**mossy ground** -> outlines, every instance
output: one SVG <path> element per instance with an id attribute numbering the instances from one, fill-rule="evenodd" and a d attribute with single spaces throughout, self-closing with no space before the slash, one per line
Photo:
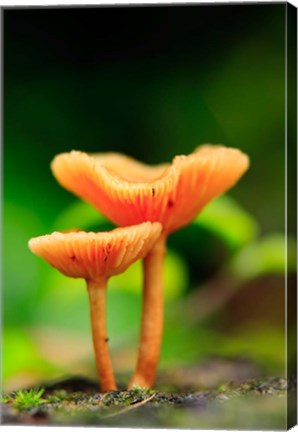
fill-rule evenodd
<path id="1" fill-rule="evenodd" d="M 126 391 L 115 391 L 103 394 L 98 391 L 96 383 L 82 378 L 71 378 L 44 386 L 41 403 L 21 408 L 14 405 L 14 394 L 4 396 L 2 407 L 2 423 L 8 424 L 61 425 L 89 425 L 125 427 L 178 428 L 200 429 L 205 428 L 214 429 L 218 428 L 249 429 L 284 429 L 286 425 L 286 403 L 288 392 L 295 387 L 294 382 L 279 378 L 257 379 L 248 380 L 240 384 L 227 383 L 213 389 L 192 392 L 145 390 L 137 389 Z"/>

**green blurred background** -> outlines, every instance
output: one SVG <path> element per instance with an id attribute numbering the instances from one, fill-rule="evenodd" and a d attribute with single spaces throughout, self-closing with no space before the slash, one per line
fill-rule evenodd
<path id="1" fill-rule="evenodd" d="M 201 143 L 218 143 L 239 148 L 250 156 L 251 168 L 235 188 L 209 205 L 193 223 L 170 237 L 165 276 L 166 315 L 160 374 L 182 367 L 198 367 L 219 359 L 252 365 L 248 371 L 229 372 L 208 382 L 198 377 L 200 385 L 212 385 L 247 374 L 283 374 L 285 365 L 284 309 L 285 271 L 284 203 L 285 67 L 285 4 L 237 5 L 5 9 L 4 14 L 4 139 L 3 316 L 3 385 L 8 390 L 73 373 L 96 377 L 92 349 L 87 296 L 83 281 L 67 279 L 28 251 L 27 243 L 30 238 L 57 230 L 77 227 L 87 230 L 100 230 L 113 227 L 92 208 L 61 188 L 50 172 L 49 163 L 56 154 L 74 149 L 91 152 L 120 151 L 148 163 L 168 162 L 177 154 L 188 154 Z M 140 317 L 141 267 L 139 262 L 121 276 L 111 279 L 108 291 L 108 324 L 111 352 L 117 374 L 130 373 L 135 363 Z M 289 239 L 290 288 L 295 286 L 294 237 Z M 294 234 L 294 221 L 289 225 Z"/>

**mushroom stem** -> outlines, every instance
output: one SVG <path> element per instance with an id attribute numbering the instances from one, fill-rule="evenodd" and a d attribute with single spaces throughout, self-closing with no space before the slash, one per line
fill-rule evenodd
<path id="1" fill-rule="evenodd" d="M 90 307 L 90 312 L 92 331 L 92 335 L 98 373 L 102 392 L 104 392 L 117 389 L 114 377 L 112 365 L 109 353 L 106 326 L 106 293 L 107 279 L 101 279 L 96 281 L 87 280 L 87 285 Z"/>
<path id="2" fill-rule="evenodd" d="M 165 252 L 166 237 L 163 233 L 157 242 L 143 260 L 144 276 L 143 301 L 141 332 L 137 364 L 134 374 L 129 384 L 129 388 L 136 386 L 145 388 L 149 388 L 153 385 L 155 378 L 160 352 L 163 328 L 163 268 Z"/>

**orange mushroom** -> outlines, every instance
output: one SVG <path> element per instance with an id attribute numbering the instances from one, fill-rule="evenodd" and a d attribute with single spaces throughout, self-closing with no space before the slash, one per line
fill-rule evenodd
<path id="1" fill-rule="evenodd" d="M 125 226 L 148 221 L 159 221 L 163 226 L 163 231 L 159 239 L 144 260 L 144 280 L 142 326 L 138 360 L 135 373 L 129 386 L 151 387 L 154 382 L 160 351 L 163 321 L 162 273 L 166 239 L 170 233 L 188 224 L 210 200 L 223 193 L 233 186 L 249 167 L 249 158 L 237 149 L 206 145 L 198 148 L 194 153 L 187 156 L 176 156 L 171 164 L 166 164 L 150 167 L 124 155 L 113 153 L 89 155 L 82 152 L 74 151 L 56 156 L 52 163 L 52 172 L 62 186 L 90 203 L 116 224 Z"/>
<path id="2" fill-rule="evenodd" d="M 162 227 L 159 223 L 146 222 L 139 225 L 123 228 L 117 228 L 110 232 L 95 233 L 77 232 L 71 232 L 67 233 L 55 232 L 49 235 L 33 238 L 29 242 L 29 247 L 33 253 L 43 258 L 51 265 L 67 276 L 78 278 L 86 279 L 89 298 L 93 341 L 97 367 L 102 391 L 115 390 L 116 386 L 111 361 L 107 344 L 106 321 L 106 288 L 108 279 L 112 276 L 123 272 L 135 261 L 144 257 L 152 247 L 160 235 Z"/>

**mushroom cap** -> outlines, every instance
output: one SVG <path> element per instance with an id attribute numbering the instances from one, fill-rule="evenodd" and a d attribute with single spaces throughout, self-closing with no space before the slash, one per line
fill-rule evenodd
<path id="1" fill-rule="evenodd" d="M 233 186 L 249 167 L 249 157 L 237 149 L 218 146 L 205 145 L 200 147 L 188 156 L 181 155 L 174 158 L 172 164 L 164 164 L 151 167 L 126 156 L 115 153 L 89 155 L 78 151 L 73 151 L 56 156 L 51 165 L 54 176 L 62 186 L 89 202 L 113 222 L 122 226 L 132 225 L 146 221 L 157 221 L 162 224 L 165 233 L 170 233 L 189 223 L 210 200 L 223 193 Z"/>
<path id="2" fill-rule="evenodd" d="M 160 223 L 143 222 L 142 224 L 123 228 L 117 228 L 109 232 L 93 233 L 95 232 L 69 232 L 67 233 L 55 232 L 51 234 L 33 238 L 29 242 L 29 247 L 32 252 L 46 260 L 51 265 L 67 276 L 78 278 L 84 278 L 90 280 L 96 280 L 109 277 L 123 272 L 134 262 L 139 259 L 143 259 L 157 240 L 161 233 L 162 227 Z"/>

